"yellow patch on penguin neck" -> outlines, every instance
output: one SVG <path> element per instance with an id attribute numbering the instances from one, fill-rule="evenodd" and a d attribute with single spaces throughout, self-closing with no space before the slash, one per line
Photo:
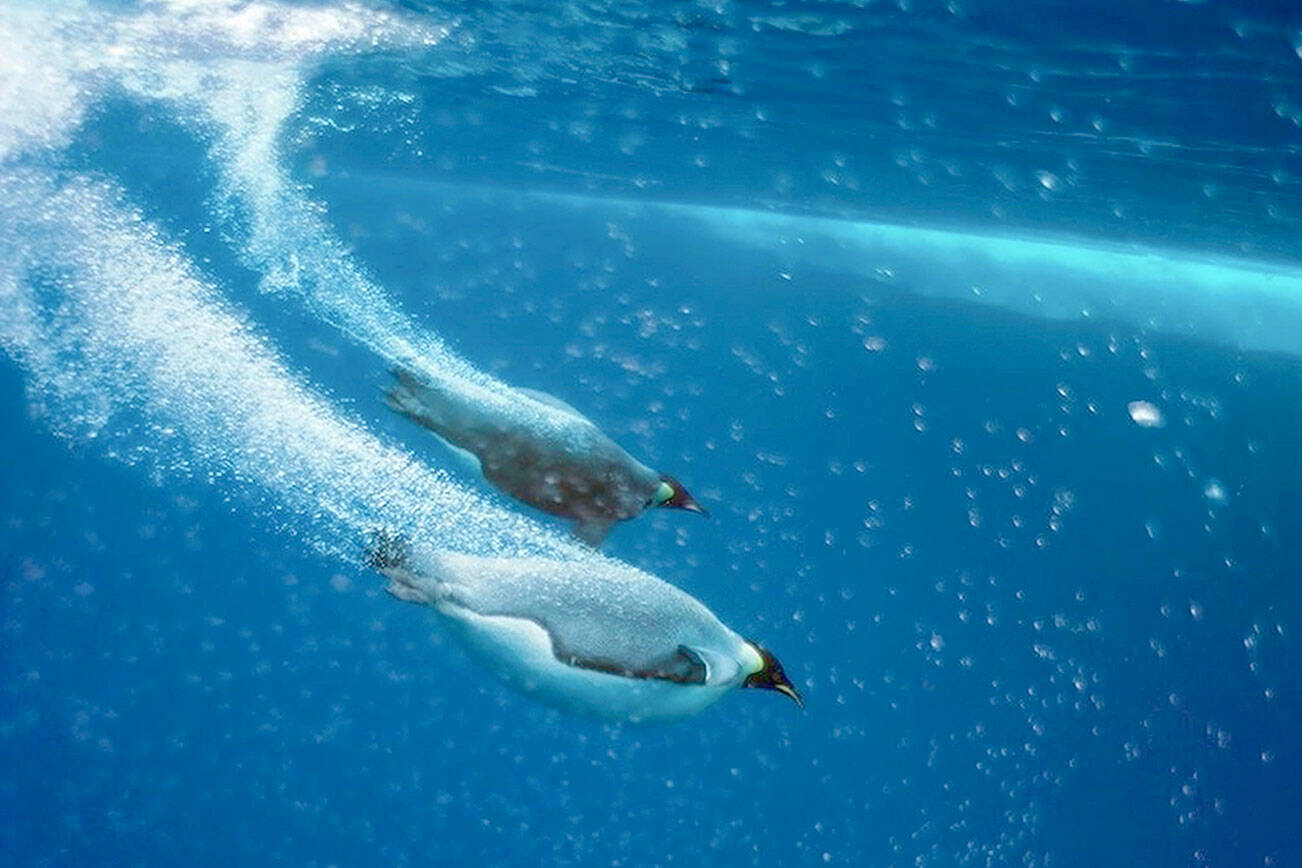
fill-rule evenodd
<path id="1" fill-rule="evenodd" d="M 763 658 L 752 642 L 746 641 L 743 646 L 742 658 L 739 662 L 742 670 L 743 676 L 747 676 L 753 675 L 763 670 L 765 665 Z"/>

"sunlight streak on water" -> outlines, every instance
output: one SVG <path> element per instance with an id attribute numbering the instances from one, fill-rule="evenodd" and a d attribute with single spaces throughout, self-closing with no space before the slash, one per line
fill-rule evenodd
<path id="1" fill-rule="evenodd" d="M 715 238 L 718 243 L 777 258 L 786 280 L 798 269 L 804 274 L 834 271 L 860 275 L 870 285 L 1003 308 L 1037 318 L 1119 320 L 1141 328 L 1228 344 L 1243 349 L 1302 355 L 1302 270 L 1289 265 L 1136 246 L 1104 245 L 1076 239 L 989 234 L 680 203 L 640 203 L 619 199 L 535 192 L 533 198 L 580 210 L 630 214 L 657 214 L 673 220 L 685 236 Z"/>

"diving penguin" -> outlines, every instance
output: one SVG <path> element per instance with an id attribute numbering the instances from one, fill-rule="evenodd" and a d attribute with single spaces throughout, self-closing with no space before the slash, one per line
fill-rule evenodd
<path id="1" fill-rule="evenodd" d="M 413 551 L 402 537 L 380 533 L 370 552 L 370 563 L 391 581 L 386 590 L 399 599 L 434 607 L 470 652 L 507 684 L 551 706 L 576 714 L 613 722 L 665 721 L 696 714 L 735 686 L 779 691 L 803 708 L 803 699 L 771 652 L 733 632 L 699 601 L 677 588 L 632 567 L 603 560 L 580 562 L 530 558 L 487 558 L 447 552 Z"/>
<path id="2" fill-rule="evenodd" d="M 473 454 L 484 477 L 503 491 L 550 514 L 574 520 L 576 536 L 594 547 L 600 545 L 615 522 L 635 517 L 649 507 L 678 508 L 706 515 L 705 511 L 676 479 L 649 469 L 626 452 L 573 407 L 548 394 L 528 389 L 493 390 L 458 379 L 424 377 L 400 368 L 393 371 L 395 382 L 384 392 L 387 405 L 436 434 L 452 446 Z"/>

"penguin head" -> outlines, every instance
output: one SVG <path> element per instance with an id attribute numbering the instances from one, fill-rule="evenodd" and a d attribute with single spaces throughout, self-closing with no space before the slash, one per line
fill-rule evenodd
<path id="1" fill-rule="evenodd" d="M 757 643 L 748 640 L 748 644 L 757 652 L 761 660 L 761 667 L 746 677 L 742 684 L 742 688 L 758 688 L 777 691 L 791 699 L 803 710 L 805 702 L 795 686 L 786 675 L 782 665 L 772 653 Z"/>
<path id="2" fill-rule="evenodd" d="M 708 511 L 695 500 L 682 484 L 672 477 L 666 474 L 661 474 L 659 482 L 653 491 L 648 506 L 678 508 L 708 516 Z"/>

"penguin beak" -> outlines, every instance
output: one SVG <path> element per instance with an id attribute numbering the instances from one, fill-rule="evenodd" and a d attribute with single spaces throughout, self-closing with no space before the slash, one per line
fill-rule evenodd
<path id="1" fill-rule="evenodd" d="M 709 515 L 708 511 L 698 503 L 682 485 L 670 476 L 661 474 L 661 487 L 667 486 L 670 490 L 670 496 L 660 501 L 658 505 L 663 507 L 680 509 L 705 516 Z"/>
<path id="2" fill-rule="evenodd" d="M 774 690 L 786 696 L 796 703 L 799 708 L 803 710 L 805 706 L 803 699 L 793 685 L 786 683 L 777 683 L 772 686 Z"/>
<path id="3" fill-rule="evenodd" d="M 694 500 L 688 500 L 679 506 L 681 509 L 707 517 L 709 517 L 709 512 L 702 506 Z"/>

